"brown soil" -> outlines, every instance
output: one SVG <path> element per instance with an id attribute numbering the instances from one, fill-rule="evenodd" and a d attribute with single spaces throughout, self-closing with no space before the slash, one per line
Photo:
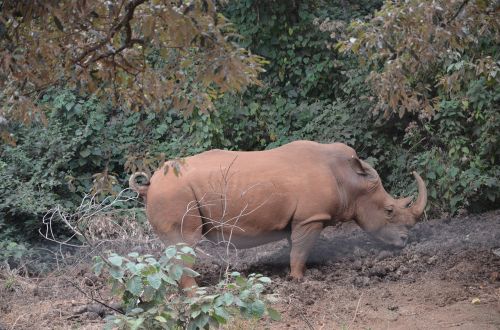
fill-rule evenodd
<path id="1" fill-rule="evenodd" d="M 500 329 L 500 210 L 484 214 L 435 220 L 420 223 L 412 230 L 409 245 L 401 250 L 390 250 L 371 239 L 352 223 L 325 230 L 312 253 L 304 281 L 298 284 L 288 278 L 288 244 L 286 240 L 252 249 L 238 251 L 238 256 L 231 256 L 232 269 L 245 273 L 261 273 L 272 278 L 273 284 L 269 289 L 277 300 L 274 307 L 282 313 L 282 321 L 262 324 L 254 328 L 269 327 L 275 329 Z M 102 316 L 106 312 L 90 305 L 89 299 L 62 280 L 69 275 L 76 282 L 83 285 L 91 285 L 89 268 L 72 268 L 71 274 L 64 271 L 36 281 L 19 279 L 7 289 L 5 279 L 0 290 L 0 328 L 11 329 L 97 329 L 102 327 Z M 217 281 L 221 266 L 205 257 L 201 264 L 201 284 L 212 284 Z"/>

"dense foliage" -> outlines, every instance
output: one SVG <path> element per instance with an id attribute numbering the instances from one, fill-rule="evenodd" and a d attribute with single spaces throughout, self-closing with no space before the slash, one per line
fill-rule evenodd
<path id="1" fill-rule="evenodd" d="M 48 118 L 47 125 L 35 123 L 30 126 L 13 122 L 8 123 L 12 144 L 0 145 L 0 235 L 33 234 L 41 213 L 56 202 L 69 208 L 77 204 L 83 193 L 91 191 L 116 191 L 125 187 L 128 174 L 138 169 L 152 170 L 158 161 L 190 155 L 211 148 L 254 150 L 274 147 L 298 139 L 308 139 L 324 142 L 341 141 L 352 146 L 378 170 L 387 189 L 395 195 L 406 195 L 416 190 L 410 174 L 413 169 L 419 171 L 427 182 L 430 196 L 428 210 L 434 215 L 463 211 L 483 211 L 494 207 L 499 198 L 498 179 L 500 175 L 498 142 L 500 91 L 499 85 L 498 18 L 489 14 L 495 3 L 488 1 L 449 1 L 423 2 L 414 10 L 415 1 L 322 1 L 318 0 L 290 1 L 241 0 L 227 2 L 222 12 L 234 25 L 245 48 L 267 59 L 266 72 L 260 75 L 263 85 L 251 87 L 241 94 L 212 94 L 215 112 L 204 112 L 202 107 L 195 107 L 188 117 L 167 104 L 159 111 L 129 111 L 128 106 L 80 92 L 70 85 L 46 90 L 37 102 Z M 426 30 L 431 35 L 426 44 L 406 43 L 409 38 L 419 39 Z M 450 41 L 447 30 L 467 33 Z M 377 43 L 376 37 L 391 43 L 391 47 Z M 164 54 L 157 52 L 153 58 L 161 62 Z M 418 15 L 425 15 L 421 22 L 415 20 Z M 429 48 L 429 41 L 438 48 Z M 389 96 L 399 97 L 395 102 Z"/>
<path id="2" fill-rule="evenodd" d="M 405 130 L 402 140 L 404 148 L 410 151 L 409 165 L 423 170 L 431 188 L 430 192 L 434 203 L 440 210 L 456 212 L 460 207 L 479 211 L 499 198 L 498 181 L 500 170 L 498 163 L 499 151 L 498 147 L 500 84 L 500 58 L 499 53 L 500 31 L 499 6 L 497 1 L 445 1 L 423 3 L 419 1 L 402 1 L 388 2 L 367 22 L 352 22 L 348 33 L 351 37 L 340 44 L 340 49 L 352 51 L 357 54 L 361 65 L 371 69 L 367 81 L 375 98 L 374 106 L 370 110 L 376 114 L 382 111 L 384 119 L 397 115 Z"/>

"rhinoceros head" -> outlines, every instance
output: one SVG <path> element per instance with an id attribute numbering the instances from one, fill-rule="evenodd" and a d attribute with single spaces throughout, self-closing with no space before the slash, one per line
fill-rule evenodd
<path id="1" fill-rule="evenodd" d="M 356 157 L 351 158 L 351 166 L 354 170 L 357 176 L 356 183 L 358 187 L 354 205 L 354 218 L 358 224 L 366 231 L 376 238 L 388 244 L 398 247 L 404 247 L 407 241 L 409 229 L 414 226 L 417 221 L 423 214 L 427 201 L 427 190 L 424 182 L 417 172 L 412 172 L 418 184 L 418 197 L 412 205 L 412 197 L 408 197 L 399 199 L 394 198 L 386 192 L 376 171 L 368 164 L 360 160 Z"/>

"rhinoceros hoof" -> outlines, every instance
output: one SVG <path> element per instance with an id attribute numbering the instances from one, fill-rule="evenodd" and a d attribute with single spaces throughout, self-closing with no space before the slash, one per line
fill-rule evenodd
<path id="1" fill-rule="evenodd" d="M 286 277 L 287 281 L 289 281 L 293 283 L 300 283 L 304 282 L 304 278 L 303 276 L 297 277 L 299 276 L 294 276 L 290 274 Z"/>

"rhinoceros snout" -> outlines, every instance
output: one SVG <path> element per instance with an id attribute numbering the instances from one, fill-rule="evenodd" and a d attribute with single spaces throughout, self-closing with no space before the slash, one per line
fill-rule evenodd
<path id="1" fill-rule="evenodd" d="M 408 231 L 403 229 L 392 226 L 387 226 L 374 233 L 371 233 L 375 238 L 389 246 L 395 248 L 403 248 L 407 245 L 408 241 Z"/>
<path id="2" fill-rule="evenodd" d="M 408 241 L 408 235 L 404 234 L 400 236 L 392 245 L 397 248 L 403 248 L 407 245 Z"/>

